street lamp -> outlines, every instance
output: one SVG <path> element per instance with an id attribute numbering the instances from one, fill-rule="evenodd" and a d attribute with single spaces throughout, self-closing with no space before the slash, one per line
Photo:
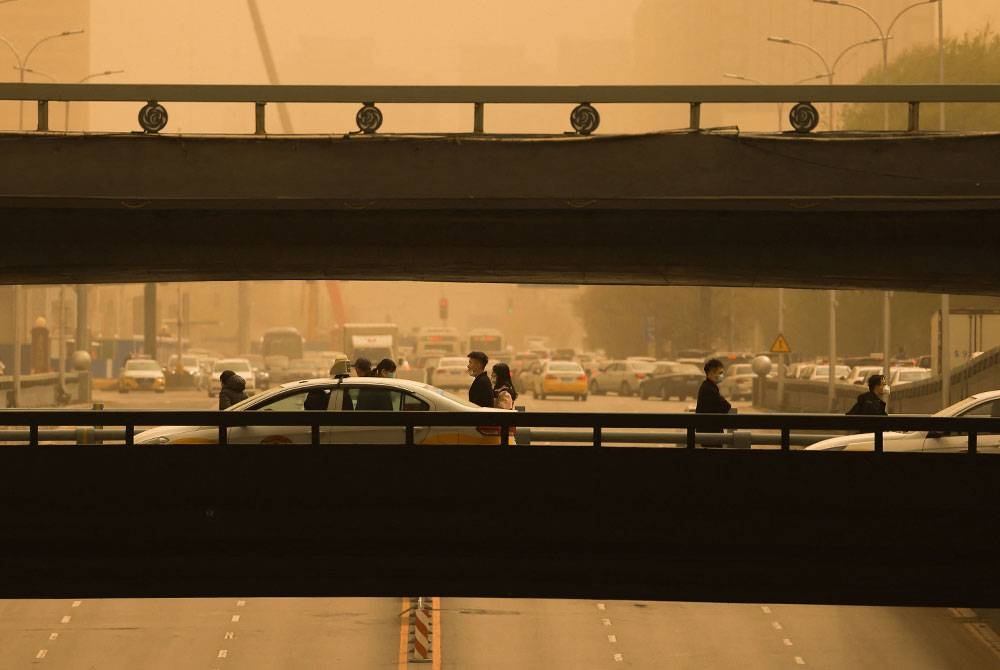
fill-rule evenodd
<path id="1" fill-rule="evenodd" d="M 104 71 L 91 73 L 76 81 L 75 83 L 84 83 L 94 78 L 124 73 L 124 70 L 106 70 Z M 20 69 L 25 73 L 32 74 L 44 77 L 53 82 L 58 82 L 53 76 L 44 72 L 30 68 L 19 68 L 14 65 L 15 69 Z M 71 101 L 65 101 L 64 131 L 68 131 L 69 114 Z"/>
<path id="2" fill-rule="evenodd" d="M 839 63 L 847 53 L 857 47 L 876 42 L 885 41 L 881 38 L 875 38 L 861 41 L 850 45 L 843 50 L 835 59 L 832 67 L 818 50 L 812 46 L 806 43 L 782 37 L 769 36 L 766 40 L 777 43 L 801 47 L 808 50 L 818 57 L 823 64 L 826 74 L 820 76 L 825 76 L 829 84 L 833 84 L 836 68 Z M 829 121 L 828 124 L 830 129 L 833 130 L 833 102 L 830 102 L 828 106 Z"/>
<path id="3" fill-rule="evenodd" d="M 722 77 L 726 78 L 744 81 L 761 85 L 768 85 L 764 81 L 754 78 L 732 73 L 724 73 Z M 777 109 L 778 116 L 777 131 L 782 132 L 783 102 L 777 102 Z M 818 74 L 798 80 L 793 84 L 796 85 L 818 79 L 825 78 L 827 74 Z"/>
<path id="4" fill-rule="evenodd" d="M 14 55 L 17 61 L 17 68 L 20 72 L 19 83 L 24 83 L 24 74 L 31 56 L 38 47 L 50 40 L 84 33 L 85 31 L 81 29 L 80 30 L 66 31 L 44 37 L 36 42 L 27 52 L 23 57 L 20 54 L 9 40 L 0 35 L 0 43 L 5 44 Z M 19 103 L 19 114 L 18 129 L 23 131 L 23 99 Z"/>

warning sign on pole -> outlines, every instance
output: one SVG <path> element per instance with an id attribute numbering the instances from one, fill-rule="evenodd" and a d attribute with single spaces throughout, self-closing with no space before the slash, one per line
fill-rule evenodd
<path id="1" fill-rule="evenodd" d="M 777 353 L 784 354 L 791 353 L 791 349 L 787 341 L 781 333 L 776 338 L 770 349 L 770 353 Z"/>

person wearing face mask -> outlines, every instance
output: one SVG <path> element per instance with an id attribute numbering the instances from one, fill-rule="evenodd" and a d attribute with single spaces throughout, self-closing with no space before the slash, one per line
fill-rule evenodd
<path id="1" fill-rule="evenodd" d="M 469 390 L 469 401 L 482 407 L 493 408 L 494 404 L 494 397 L 492 385 L 485 369 L 489 360 L 487 355 L 480 351 L 474 351 L 467 354 L 469 361 L 467 368 L 468 374 L 474 378 Z"/>
<path id="2" fill-rule="evenodd" d="M 887 404 L 885 401 L 888 396 L 889 388 L 886 384 L 886 378 L 880 374 L 869 376 L 868 383 L 869 391 L 858 396 L 855 405 L 846 413 L 849 415 L 888 415 L 886 410 Z"/>
<path id="3" fill-rule="evenodd" d="M 711 359 L 705 363 L 704 368 L 706 379 L 701 385 L 697 398 L 696 413 L 707 413 L 728 414 L 732 405 L 720 394 L 719 385 L 725 377 L 724 363 L 717 359 Z"/>

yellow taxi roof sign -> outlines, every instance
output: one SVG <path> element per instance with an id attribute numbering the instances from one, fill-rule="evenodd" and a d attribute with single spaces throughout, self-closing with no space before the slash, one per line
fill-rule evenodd
<path id="1" fill-rule="evenodd" d="M 787 341 L 781 333 L 776 338 L 770 349 L 770 353 L 780 353 L 784 354 L 791 353 L 791 349 Z"/>

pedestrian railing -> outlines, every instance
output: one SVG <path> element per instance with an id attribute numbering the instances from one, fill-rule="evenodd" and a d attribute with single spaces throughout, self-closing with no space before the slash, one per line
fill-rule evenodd
<path id="1" fill-rule="evenodd" d="M 706 104 L 759 103 L 793 103 L 788 119 L 795 132 L 809 133 L 819 125 L 820 115 L 814 103 L 904 103 L 909 107 L 907 131 L 919 131 L 920 106 L 924 103 L 1000 103 L 1000 84 L 833 85 L 749 86 L 727 85 L 547 86 L 397 86 L 102 84 L 0 83 L 0 100 L 24 101 L 37 103 L 37 131 L 49 131 L 49 103 L 54 101 L 73 102 L 142 102 L 137 121 L 146 135 L 161 132 L 169 122 L 165 103 L 243 103 L 254 106 L 254 134 L 266 135 L 268 104 L 304 103 L 309 104 L 361 104 L 355 118 L 359 133 L 376 134 L 385 117 L 378 104 L 455 104 L 472 106 L 472 133 L 484 133 L 485 105 L 522 104 L 574 104 L 568 120 L 575 134 L 590 135 L 601 125 L 597 104 L 681 104 L 689 106 L 689 128 L 701 129 L 701 107 Z"/>
<path id="2" fill-rule="evenodd" d="M 785 452 L 830 435 L 802 435 L 802 431 L 841 431 L 874 434 L 873 450 L 883 452 L 885 432 L 911 430 L 934 431 L 940 435 L 965 436 L 968 453 L 976 455 L 979 434 L 1000 434 L 1000 418 L 939 417 L 922 415 L 870 416 L 779 414 L 715 415 L 684 413 L 659 413 L 463 412 L 337 412 L 315 411 L 270 412 L 252 411 L 170 411 L 2 410 L 0 416 L 0 441 L 37 445 L 46 441 L 81 442 L 80 436 L 97 440 L 120 440 L 126 445 L 135 445 L 136 431 L 147 426 L 195 426 L 217 428 L 217 445 L 228 445 L 230 428 L 257 426 L 301 426 L 310 428 L 310 445 L 320 446 L 322 427 L 350 426 L 397 427 L 404 429 L 404 444 L 414 445 L 415 430 L 424 427 L 488 427 L 499 435 L 501 445 L 509 445 L 528 429 L 561 429 L 534 433 L 523 443 L 554 442 L 576 442 L 599 448 L 614 443 L 677 443 L 691 449 L 701 446 L 743 446 L 773 444 Z M 670 433 L 624 433 L 625 429 L 666 430 L 683 431 Z M 771 435 L 745 434 L 754 430 L 776 431 Z"/>

